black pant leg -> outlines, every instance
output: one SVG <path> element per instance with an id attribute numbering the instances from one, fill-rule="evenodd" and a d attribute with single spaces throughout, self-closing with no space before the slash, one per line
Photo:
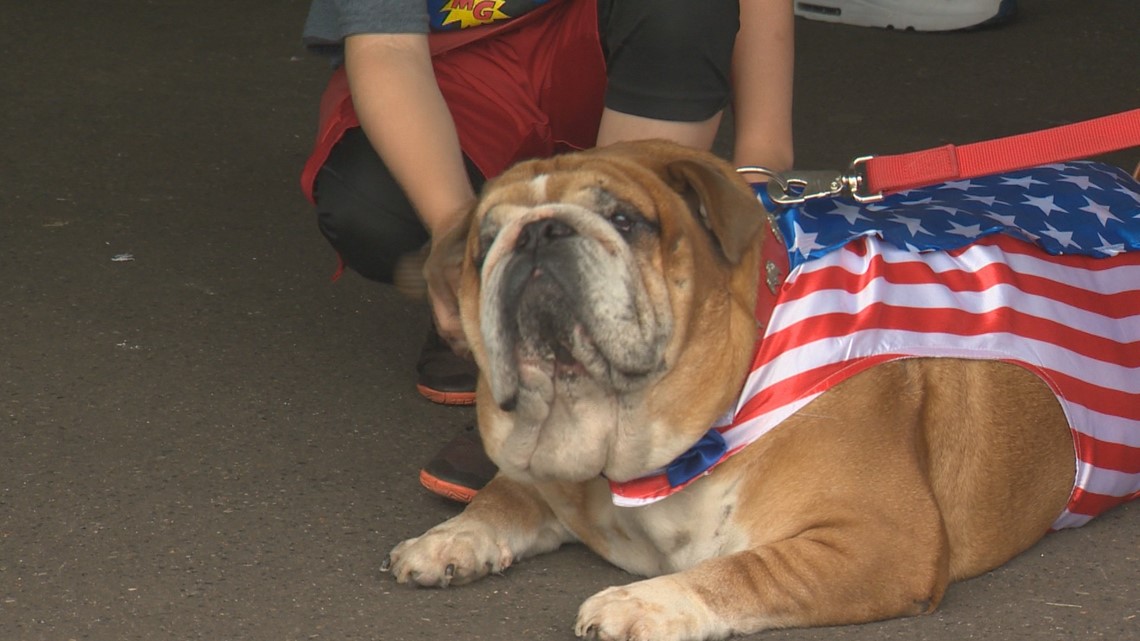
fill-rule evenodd
<path id="1" fill-rule="evenodd" d="M 429 240 L 429 235 L 404 192 L 359 127 L 348 130 L 332 151 L 318 173 L 315 191 L 317 220 L 320 231 L 339 254 L 347 267 L 369 279 L 391 284 L 396 261 L 404 254 L 417 251 Z M 467 161 L 468 175 L 477 190 L 485 180 L 471 162 Z"/>
<path id="2" fill-rule="evenodd" d="M 599 0 L 599 29 L 606 56 L 608 81 L 606 106 L 619 112 L 661 120 L 696 122 L 709 119 L 729 105 L 731 95 L 731 59 L 739 24 L 739 0 L 709 0 L 702 2 L 687 0 Z"/>

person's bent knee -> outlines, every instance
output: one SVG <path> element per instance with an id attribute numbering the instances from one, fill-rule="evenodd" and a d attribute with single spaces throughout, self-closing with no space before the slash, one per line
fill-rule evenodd
<path id="1" fill-rule="evenodd" d="M 401 256 L 417 251 L 425 245 L 428 239 L 427 233 L 421 228 L 396 229 L 380 227 L 362 211 L 341 209 L 333 207 L 324 208 L 318 205 L 317 218 L 318 228 L 339 255 L 345 266 L 368 279 L 392 284 L 397 262 Z"/>
<path id="2" fill-rule="evenodd" d="M 338 253 L 346 266 L 369 279 L 387 283 L 392 282 L 395 266 L 401 256 L 419 250 L 430 238 L 401 189 L 358 129 L 354 129 L 336 146 L 318 173 L 315 191 L 317 222 L 321 232 Z"/>

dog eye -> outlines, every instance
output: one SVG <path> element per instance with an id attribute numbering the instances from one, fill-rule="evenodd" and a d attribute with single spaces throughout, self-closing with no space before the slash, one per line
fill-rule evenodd
<path id="1" fill-rule="evenodd" d="M 624 235 L 631 232 L 636 222 L 634 217 L 624 212 L 618 211 L 613 214 L 610 218 L 611 225 L 620 233 Z"/>

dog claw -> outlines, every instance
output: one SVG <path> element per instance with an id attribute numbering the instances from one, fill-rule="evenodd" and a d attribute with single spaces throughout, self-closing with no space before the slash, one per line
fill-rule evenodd
<path id="1" fill-rule="evenodd" d="M 455 570 L 455 564 L 448 564 L 444 571 L 443 576 L 439 583 L 439 587 L 445 588 L 449 586 L 454 578 Z"/>

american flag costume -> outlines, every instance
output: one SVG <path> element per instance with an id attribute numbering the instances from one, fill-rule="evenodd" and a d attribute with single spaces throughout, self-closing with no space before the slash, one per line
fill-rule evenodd
<path id="1" fill-rule="evenodd" d="M 737 403 L 691 450 L 657 473 L 624 483 L 611 483 L 614 501 L 619 506 L 640 506 L 660 500 L 713 470 L 716 465 L 774 428 L 831 386 L 876 364 L 909 357 L 950 357 L 999 360 L 1018 364 L 1037 374 L 1057 395 L 1073 433 L 1076 455 L 1074 488 L 1065 511 L 1054 522 L 1053 529 L 1079 526 L 1111 507 L 1140 496 L 1140 250 L 1140 185 L 1119 169 L 1081 161 L 950 183 L 893 195 L 876 204 L 862 205 L 841 198 L 813 201 L 778 214 L 792 269 L 778 294 L 749 374 Z"/>

